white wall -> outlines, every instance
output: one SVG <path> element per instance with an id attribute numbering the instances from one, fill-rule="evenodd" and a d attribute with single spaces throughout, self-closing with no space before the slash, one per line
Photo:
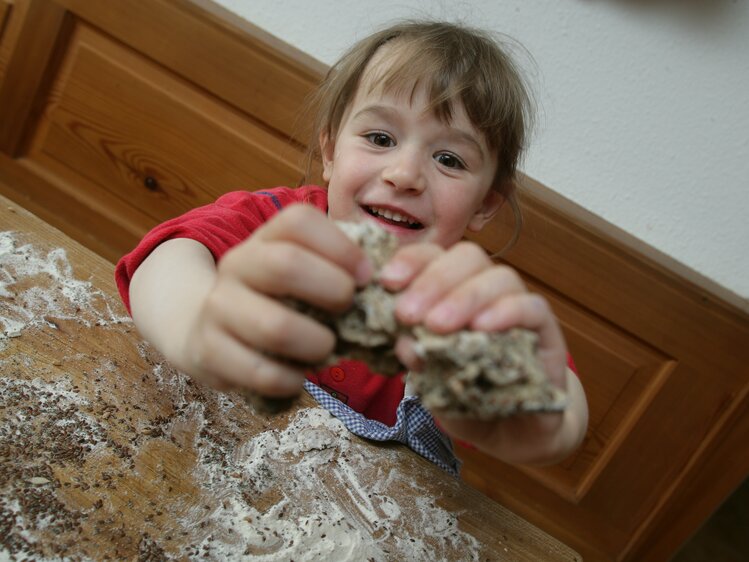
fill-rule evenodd
<path id="1" fill-rule="evenodd" d="M 460 21 L 508 34 L 527 48 L 536 64 L 526 60 L 542 110 L 533 144 L 522 168 L 528 175 L 738 295 L 749 299 L 749 10 L 749 2 L 725 0 L 476 0 L 469 2 L 437 0 L 389 0 L 345 2 L 330 0 L 277 0 L 271 3 L 246 0 L 217 0 L 232 11 L 329 65 L 355 40 L 395 18 L 424 16 Z"/>

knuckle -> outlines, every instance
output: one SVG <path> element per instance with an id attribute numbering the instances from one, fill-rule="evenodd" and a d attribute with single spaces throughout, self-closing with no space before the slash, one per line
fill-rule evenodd
<path id="1" fill-rule="evenodd" d="M 497 265 L 497 271 L 500 277 L 506 281 L 513 284 L 522 284 L 521 278 L 515 269 L 509 266 L 505 265 Z"/>
<path id="2" fill-rule="evenodd" d="M 470 256 L 477 256 L 486 257 L 486 253 L 483 248 L 474 242 L 471 242 L 467 240 L 462 240 L 454 246 L 461 252 L 467 254 Z"/>
<path id="3" fill-rule="evenodd" d="M 190 361 L 195 370 L 195 374 L 202 378 L 206 378 L 216 374 L 218 362 L 220 344 L 217 332 L 208 328 L 207 330 L 202 330 L 196 343 L 190 347 L 189 352 L 191 356 Z"/>
<path id="4" fill-rule="evenodd" d="M 294 340 L 295 326 L 294 316 L 290 313 L 281 313 L 277 314 L 271 314 L 261 320 L 258 324 L 258 334 L 259 344 L 263 349 L 274 352 L 281 352 L 288 348 Z"/>
<path id="5" fill-rule="evenodd" d="M 203 315 L 208 320 L 214 318 L 223 307 L 223 303 L 222 292 L 215 287 L 214 290 L 210 291 L 206 296 L 203 305 Z"/>
<path id="6" fill-rule="evenodd" d="M 329 286 L 325 307 L 334 312 L 341 312 L 351 307 L 356 289 L 355 279 L 346 276 L 341 276 L 341 280 Z"/>
<path id="7" fill-rule="evenodd" d="M 283 243 L 281 244 L 274 244 L 272 251 L 265 251 L 263 256 L 262 262 L 268 276 L 272 278 L 277 276 L 287 274 L 297 264 L 299 264 L 302 258 L 302 252 L 300 248 L 292 244 Z"/>
<path id="8" fill-rule="evenodd" d="M 252 380 L 256 388 L 258 385 L 258 380 L 264 380 L 263 374 L 268 368 L 268 360 L 260 353 L 249 353 L 245 359 L 246 363 L 245 368 L 246 368 L 246 372 Z"/>
<path id="9" fill-rule="evenodd" d="M 228 250 L 216 263 L 216 270 L 220 276 L 228 276 L 239 277 L 244 267 L 248 260 L 248 249 L 250 246 L 246 244 L 239 244 Z M 256 244 L 252 244 L 252 248 L 262 247 L 262 245 Z"/>
<path id="10" fill-rule="evenodd" d="M 478 245 L 469 241 L 460 241 L 455 246 L 455 251 L 465 256 L 473 261 L 482 262 L 486 262 L 490 261 L 488 256 L 484 250 Z"/>
<path id="11" fill-rule="evenodd" d="M 539 314 L 544 314 L 549 313 L 551 309 L 550 305 L 548 301 L 545 297 L 541 295 L 536 293 L 531 293 L 529 297 L 531 305 L 534 311 Z"/>
<path id="12" fill-rule="evenodd" d="M 300 204 L 293 204 L 284 209 L 278 216 L 278 220 L 282 222 L 285 226 L 294 227 L 313 219 L 314 216 L 318 214 L 318 210 L 310 205 Z"/>
<path id="13" fill-rule="evenodd" d="M 227 251 L 218 261 L 217 268 L 219 272 L 226 271 L 235 271 L 239 266 L 242 260 L 242 252 L 240 246 L 235 246 Z"/>

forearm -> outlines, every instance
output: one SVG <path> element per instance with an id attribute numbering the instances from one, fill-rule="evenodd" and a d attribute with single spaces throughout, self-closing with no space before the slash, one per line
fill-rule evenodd
<path id="1" fill-rule="evenodd" d="M 168 361 L 179 368 L 183 368 L 185 345 L 189 330 L 200 311 L 202 305 L 216 278 L 216 266 L 212 255 L 202 244 L 188 239 L 173 239 L 165 242 L 156 248 L 138 268 L 133 276 L 130 286 L 130 297 L 132 317 L 141 335 L 165 356 Z"/>

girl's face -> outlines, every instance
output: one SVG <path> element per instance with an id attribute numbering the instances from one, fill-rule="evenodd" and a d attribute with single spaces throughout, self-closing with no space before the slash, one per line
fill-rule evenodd
<path id="1" fill-rule="evenodd" d="M 494 215 L 502 202 L 502 197 L 490 188 L 497 166 L 496 156 L 489 151 L 483 135 L 474 128 L 461 105 L 455 105 L 450 123 L 442 122 L 427 106 L 428 100 L 425 90 L 417 89 L 414 94 L 367 93 L 370 89 L 364 82 L 344 115 L 335 140 L 322 136 L 323 176 L 328 185 L 329 216 L 333 219 L 353 222 L 372 221 L 397 235 L 402 243 L 429 242 L 448 247 L 461 239 L 466 230 L 478 231 Z"/>

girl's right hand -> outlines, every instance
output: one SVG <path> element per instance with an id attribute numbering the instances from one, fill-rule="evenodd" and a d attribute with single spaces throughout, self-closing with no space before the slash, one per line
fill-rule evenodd
<path id="1" fill-rule="evenodd" d="M 215 282 L 203 301 L 198 313 L 186 333 L 179 366 L 190 375 L 222 388 L 243 387 L 269 397 L 290 396 L 301 391 L 304 370 L 293 365 L 319 363 L 331 352 L 335 344 L 335 337 L 329 329 L 283 304 L 279 299 L 289 297 L 332 312 L 345 310 L 351 304 L 356 286 L 366 284 L 372 273 L 371 265 L 361 249 L 347 238 L 319 209 L 305 205 L 293 205 L 280 212 L 245 241 L 226 253 L 218 263 Z"/>

